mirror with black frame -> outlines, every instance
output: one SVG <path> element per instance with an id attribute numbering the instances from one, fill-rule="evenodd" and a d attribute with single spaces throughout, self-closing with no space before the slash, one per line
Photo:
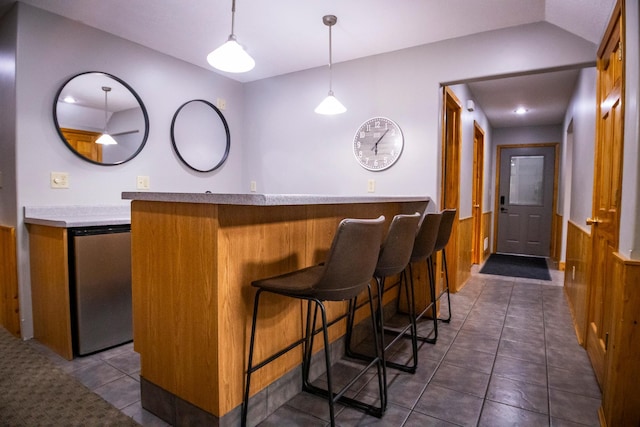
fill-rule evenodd
<path id="1" fill-rule="evenodd" d="M 188 167 L 199 172 L 210 172 L 216 170 L 224 163 L 228 156 L 230 147 L 230 137 L 229 128 L 225 118 L 218 108 L 206 100 L 196 99 L 187 102 L 180 106 L 174 115 L 171 126 L 171 135 L 173 147 L 180 160 Z"/>
<path id="2" fill-rule="evenodd" d="M 53 110 L 54 122 L 59 135 L 70 150 L 83 159 L 92 163 L 102 165 L 118 165 L 133 159 L 143 148 L 148 137 L 149 121 L 146 109 L 142 101 L 135 91 L 125 82 L 119 78 L 104 72 L 84 72 L 72 77 L 61 86 L 55 97 Z"/>

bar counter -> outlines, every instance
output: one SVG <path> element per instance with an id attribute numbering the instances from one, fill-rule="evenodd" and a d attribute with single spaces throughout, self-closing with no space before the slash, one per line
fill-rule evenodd
<path id="1" fill-rule="evenodd" d="M 434 209 L 428 196 L 359 197 L 304 195 L 177 193 L 124 192 L 122 198 L 131 200 L 134 347 L 141 357 L 141 389 L 143 406 L 175 426 L 204 420 L 222 425 L 236 425 L 242 400 L 254 291 L 250 284 L 254 280 L 284 273 L 322 262 L 328 250 L 339 222 L 344 218 L 374 218 L 384 214 L 388 225 L 395 214 L 421 212 L 427 207 Z M 256 339 L 255 355 L 257 362 L 302 337 L 303 303 L 274 295 L 265 295 L 261 310 Z M 302 350 L 298 347 L 253 375 L 251 395 L 257 393 L 300 364 Z M 346 311 L 346 303 L 337 302 L 328 304 L 329 317 L 334 319 Z M 330 327 L 331 342 L 344 334 L 345 320 Z M 359 312 L 357 322 L 369 313 Z"/>

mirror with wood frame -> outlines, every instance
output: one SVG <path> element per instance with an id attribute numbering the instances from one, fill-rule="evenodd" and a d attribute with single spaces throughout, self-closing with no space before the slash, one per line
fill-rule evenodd
<path id="1" fill-rule="evenodd" d="M 148 137 L 149 121 L 146 109 L 142 101 L 135 91 L 125 82 L 117 77 L 103 72 L 84 72 L 70 78 L 60 87 L 54 99 L 53 116 L 56 129 L 62 140 L 73 153 L 85 160 L 98 165 L 118 165 L 133 159 L 143 148 Z M 112 138 L 107 138 L 107 143 L 101 143 L 107 135 Z"/>

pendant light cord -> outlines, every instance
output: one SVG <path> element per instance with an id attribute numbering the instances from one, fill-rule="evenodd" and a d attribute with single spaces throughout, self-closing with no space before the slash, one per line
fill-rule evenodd
<path id="1" fill-rule="evenodd" d="M 233 37 L 235 38 L 234 32 L 235 16 L 235 8 L 236 10 L 235 4 L 235 0 L 232 0 L 232 13 L 231 30 L 231 34 L 230 38 Z"/>
<path id="2" fill-rule="evenodd" d="M 330 82 L 330 86 L 329 90 L 331 94 L 333 94 L 332 89 L 332 25 L 329 25 L 329 64 Z"/>
<path id="3" fill-rule="evenodd" d="M 104 125 L 103 133 L 106 134 L 107 132 L 107 122 L 108 118 L 107 109 L 107 95 L 110 90 L 110 88 L 106 87 L 104 87 L 102 88 L 105 94 L 104 111 L 105 118 Z"/>

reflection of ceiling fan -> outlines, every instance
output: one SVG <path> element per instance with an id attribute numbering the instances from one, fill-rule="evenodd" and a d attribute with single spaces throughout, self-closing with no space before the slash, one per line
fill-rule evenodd
<path id="1" fill-rule="evenodd" d="M 139 133 L 139 130 L 129 130 L 131 131 L 126 131 L 122 132 L 114 133 L 111 134 L 112 137 L 118 136 L 131 134 L 138 133 Z"/>

